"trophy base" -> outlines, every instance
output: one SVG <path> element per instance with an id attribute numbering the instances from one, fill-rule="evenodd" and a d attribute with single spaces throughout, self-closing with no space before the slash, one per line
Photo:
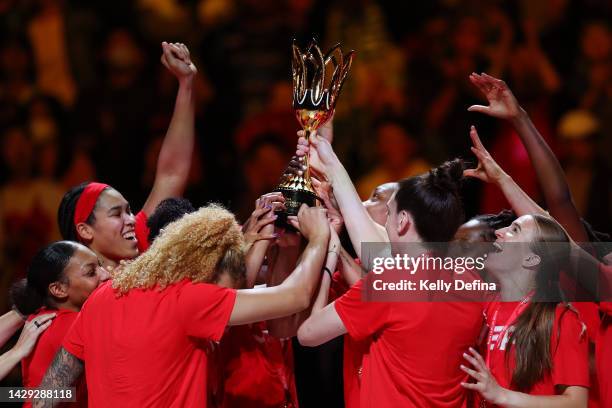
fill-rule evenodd
<path id="1" fill-rule="evenodd" d="M 287 218 L 289 216 L 297 216 L 300 208 L 303 203 L 310 207 L 315 206 L 318 197 L 312 192 L 305 190 L 296 190 L 281 187 L 276 189 L 276 191 L 281 192 L 285 198 L 285 209 L 277 212 L 278 217 L 275 225 L 294 231 L 296 230 L 288 223 Z"/>

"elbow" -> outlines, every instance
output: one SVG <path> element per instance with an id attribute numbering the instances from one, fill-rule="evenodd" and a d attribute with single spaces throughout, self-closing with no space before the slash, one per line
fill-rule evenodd
<path id="1" fill-rule="evenodd" d="M 296 313 L 302 312 L 310 306 L 311 299 L 309 295 L 302 290 L 298 290 L 294 297 L 295 301 Z"/>
<path id="2" fill-rule="evenodd" d="M 297 334 L 298 341 L 302 346 L 309 347 L 313 347 L 317 346 L 321 344 L 315 336 L 314 330 L 312 328 L 310 323 L 310 319 L 307 319 L 299 328 Z"/>

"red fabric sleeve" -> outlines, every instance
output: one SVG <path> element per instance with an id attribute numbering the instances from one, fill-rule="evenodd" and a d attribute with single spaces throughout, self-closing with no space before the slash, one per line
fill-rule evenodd
<path id="1" fill-rule="evenodd" d="M 577 386 L 590 387 L 589 374 L 588 339 L 585 326 L 576 313 L 571 310 L 564 310 L 564 307 L 558 307 L 557 312 L 556 323 L 553 327 L 552 343 L 553 359 L 553 365 L 551 375 L 554 385 Z M 557 344 L 557 332 L 559 336 Z"/>
<path id="2" fill-rule="evenodd" d="M 328 298 L 330 302 L 334 301 L 345 293 L 350 289 L 350 286 L 344 278 L 340 270 L 337 270 L 333 273 L 330 288 Z M 359 265 L 361 265 L 360 258 L 354 258 L 355 262 Z"/>
<path id="3" fill-rule="evenodd" d="M 386 324 L 389 314 L 390 307 L 388 302 L 364 302 L 362 299 L 362 290 L 364 279 L 363 277 L 341 297 L 334 302 L 336 311 L 346 328 L 349 335 L 357 340 L 365 339 L 382 329 Z"/>
<path id="4" fill-rule="evenodd" d="M 604 313 L 609 315 L 612 316 L 612 302 L 601 302 L 599 306 L 601 311 Z"/>
<path id="5" fill-rule="evenodd" d="M 178 302 L 179 317 L 188 336 L 216 341 L 220 340 L 229 321 L 234 305 L 236 297 L 236 290 L 220 287 L 212 284 L 198 283 L 186 284 L 181 290 L 179 295 Z"/>
<path id="6" fill-rule="evenodd" d="M 337 299 L 341 296 L 348 291 L 349 287 L 342 275 L 339 271 L 336 271 L 333 273 L 328 296 L 329 302 L 331 302 Z"/>
<path id="7" fill-rule="evenodd" d="M 135 232 L 137 240 L 137 245 L 140 253 L 145 252 L 149 247 L 148 237 L 150 231 L 147 225 L 148 215 L 142 210 L 138 212 L 135 218 Z"/>
<path id="8" fill-rule="evenodd" d="M 84 347 L 83 324 L 83 313 L 84 315 L 86 305 L 84 305 L 83 309 L 79 312 L 70 329 L 67 333 L 63 340 L 62 345 L 63 348 L 73 355 L 82 360 L 84 360 Z"/>

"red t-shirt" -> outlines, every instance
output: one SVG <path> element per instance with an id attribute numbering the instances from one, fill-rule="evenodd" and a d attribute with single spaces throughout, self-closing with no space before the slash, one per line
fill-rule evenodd
<path id="1" fill-rule="evenodd" d="M 261 322 L 248 325 L 229 327 L 224 334 L 219 346 L 220 358 L 219 363 L 221 367 L 220 374 L 223 379 L 223 394 L 221 406 L 226 408 L 241 407 L 261 408 L 294 407 L 298 406 L 293 365 L 293 357 L 291 341 L 278 339 L 272 336 L 267 332 L 265 323 Z"/>
<path id="2" fill-rule="evenodd" d="M 602 302 L 600 306 L 603 316 L 596 343 L 596 366 L 598 377 L 600 401 L 602 407 L 608 407 L 612 406 L 612 371 L 609 364 L 612 360 L 612 303 L 608 302 Z"/>
<path id="3" fill-rule="evenodd" d="M 62 309 L 58 310 L 52 310 L 43 308 L 36 313 L 28 317 L 28 322 L 40 315 L 54 312 L 56 315 L 51 324 L 40 336 L 31 354 L 22 360 L 22 374 L 24 387 L 38 387 L 40 384 L 48 368 L 60 347 L 64 338 L 72 325 L 78 314 L 77 312 Z M 83 407 L 87 407 L 87 392 L 85 379 L 82 375 L 75 386 L 77 390 L 76 399 L 76 403 L 67 403 L 61 404 L 58 406 Z M 28 407 L 32 406 L 31 402 L 25 402 L 23 406 Z"/>
<path id="4" fill-rule="evenodd" d="M 482 305 L 477 303 L 461 302 L 362 302 L 363 278 L 334 303 L 336 310 L 351 337 L 356 340 L 371 339 L 370 351 L 364 356 L 361 380 L 360 407 L 430 407 L 451 408 L 465 406 L 467 393 L 460 383 L 466 380 L 466 375 L 459 367 L 463 360 L 462 354 L 471 346 L 476 345 L 483 322 Z"/>
<path id="5" fill-rule="evenodd" d="M 588 339 L 586 328 L 580 319 L 578 314 L 562 305 L 559 305 L 556 310 L 556 315 L 552 330 L 551 343 L 552 371 L 530 389 L 529 395 L 556 395 L 555 386 L 561 385 L 589 387 L 588 346 Z M 503 336 L 494 334 L 492 340 L 491 349 L 486 350 L 486 357 L 492 374 L 503 388 L 514 389 L 510 386 L 513 371 L 515 366 L 515 347 L 511 348 L 507 366 L 506 363 L 506 353 L 508 338 L 513 326 L 509 326 Z M 498 316 L 495 323 L 494 333 L 501 333 L 512 314 L 517 309 L 518 302 L 501 302 L 492 304 L 487 313 L 487 324 L 491 326 L 495 308 L 499 309 Z"/>
<path id="6" fill-rule="evenodd" d="M 229 320 L 236 297 L 236 291 L 209 284 L 199 283 L 184 280 L 161 290 L 155 289 L 147 290 L 135 289 L 118 298 L 110 281 L 103 284 L 88 298 L 63 343 L 63 347 L 69 352 L 84 361 L 87 381 L 90 406 L 103 408 L 124 406 L 139 407 L 206 407 L 207 357 L 204 348 L 208 340 L 219 341 Z"/>
<path id="7" fill-rule="evenodd" d="M 609 364 L 612 360 L 612 302 L 601 302 L 599 306 L 603 317 L 600 326 L 596 342 L 596 366 L 598 374 L 601 407 L 612 407 L 612 371 Z M 602 280 L 609 285 L 612 277 L 612 266 L 600 264 Z M 603 291 L 608 301 L 610 299 L 610 289 Z"/>
<path id="8" fill-rule="evenodd" d="M 345 335 L 343 341 L 343 376 L 344 402 L 346 408 L 358 408 L 360 405 L 360 388 L 363 360 L 364 355 L 368 352 L 370 344 L 370 338 L 359 341 L 354 339 L 350 335 Z M 332 301 L 338 298 L 348 291 L 350 288 L 340 272 L 336 271 L 333 275 L 329 293 L 329 300 Z"/>
<path id="9" fill-rule="evenodd" d="M 150 231 L 147 226 L 147 222 L 148 218 L 146 213 L 141 210 L 135 217 L 135 233 L 137 240 L 137 246 L 140 254 L 144 252 L 149 248 L 148 236 Z"/>

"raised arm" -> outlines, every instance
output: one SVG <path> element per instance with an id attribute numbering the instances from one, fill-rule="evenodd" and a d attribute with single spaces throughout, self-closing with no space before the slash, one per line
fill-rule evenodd
<path id="1" fill-rule="evenodd" d="M 55 356 L 51 364 L 47 370 L 43 379 L 39 387 L 41 389 L 52 389 L 71 387 L 75 382 L 84 372 L 84 363 L 79 359 L 61 347 Z M 34 408 L 48 408 L 57 406 L 61 403 L 58 400 L 49 399 L 45 400 L 36 400 L 32 403 Z"/>
<path id="2" fill-rule="evenodd" d="M 323 168 L 319 170 L 326 176 L 331 184 L 335 198 L 345 221 L 345 225 L 357 254 L 361 257 L 361 242 L 387 242 L 388 238 L 385 229 L 374 221 L 364 207 L 356 190 L 346 170 L 334 152 L 329 142 L 324 138 L 314 133 L 309 139 L 313 149 L 311 149 L 304 138 L 299 139 L 297 153 L 299 157 L 308 154 L 314 155 L 318 159 L 310 162 L 319 162 Z"/>
<path id="3" fill-rule="evenodd" d="M 230 318 L 229 325 L 239 325 L 291 315 L 307 308 L 310 304 L 311 299 L 318 282 L 328 246 L 330 232 L 325 210 L 317 207 L 309 208 L 303 205 L 298 215 L 299 223 L 302 235 L 309 241 L 298 264 L 289 277 L 280 285 L 275 287 L 247 289 L 238 291 L 234 307 Z"/>
<path id="4" fill-rule="evenodd" d="M 24 325 L 25 321 L 21 316 L 16 310 L 11 310 L 0 317 L 0 347 L 5 344 L 8 339 L 10 339 L 17 330 Z"/>
<path id="5" fill-rule="evenodd" d="M 312 307 L 312 313 L 315 313 L 323 309 L 328 303 L 329 292 L 332 281 L 332 277 L 337 265 L 339 257 L 339 252 L 341 248 L 340 240 L 334 229 L 330 229 L 331 233 L 328 249 L 320 286 L 316 297 Z"/>
<path id="6" fill-rule="evenodd" d="M 268 329 L 273 336 L 280 338 L 288 338 L 296 336 L 298 328 L 309 317 L 311 313 L 324 307 L 327 303 L 332 274 L 336 267 L 341 246 L 337 231 L 342 228 L 342 220 L 333 215 L 334 211 L 328 208 L 328 220 L 330 220 L 330 238 L 318 292 L 311 307 L 293 315 L 278 319 L 271 320 L 267 322 Z M 289 275 L 283 271 L 290 270 L 286 262 L 297 258 L 297 253 L 294 252 L 295 246 L 288 248 L 281 248 L 274 264 L 270 278 L 269 285 L 277 285 Z M 290 221 L 294 227 L 299 228 L 299 224 L 291 216 Z"/>
<path id="7" fill-rule="evenodd" d="M 182 196 L 189 176 L 194 146 L 195 133 L 194 114 L 194 97 L 193 82 L 197 69 L 191 61 L 188 49 L 184 44 L 171 44 L 162 42 L 163 54 L 160 61 L 179 80 L 179 87 L 176 99 L 173 115 L 159 154 L 154 184 L 152 190 L 143 207 L 143 211 L 147 214 L 151 214 L 160 202 L 166 198 Z"/>
<path id="8" fill-rule="evenodd" d="M 546 211 L 541 208 L 514 181 L 495 161 L 482 143 L 479 137 L 475 126 L 471 126 L 470 135 L 473 145 L 471 149 L 474 154 L 478 159 L 478 166 L 474 169 L 468 169 L 464 171 L 464 176 L 477 178 L 485 182 L 495 184 L 499 187 L 514 211 L 519 216 L 529 214 L 538 214 L 547 215 Z"/>
<path id="9" fill-rule="evenodd" d="M 274 232 L 274 222 L 277 217 L 274 211 L 278 209 L 284 208 L 284 196 L 280 193 L 270 193 L 262 196 L 255 202 L 255 209 L 247 221 L 243 226 L 243 231 L 248 248 L 247 254 L 245 258 L 246 268 L 246 288 L 251 288 L 255 285 L 257 276 L 260 270 L 271 241 L 277 238 Z"/>
<path id="10" fill-rule="evenodd" d="M 344 279 L 349 286 L 349 287 L 353 285 L 362 278 L 364 272 L 362 268 L 345 249 L 341 247 L 339 256 L 340 264 L 339 269 Z"/>
<path id="11" fill-rule="evenodd" d="M 551 214 L 567 231 L 571 238 L 577 242 L 588 242 L 588 237 L 581 221 L 580 216 L 573 202 L 570 190 L 560 163 L 546 142 L 535 127 L 527 113 L 520 105 L 504 81 L 492 77 L 486 74 L 471 74 L 469 80 L 486 96 L 490 106 L 473 105 L 467 110 L 481 113 L 510 121 L 523 143 L 534 167 L 539 184 L 543 192 L 547 206 Z"/>

